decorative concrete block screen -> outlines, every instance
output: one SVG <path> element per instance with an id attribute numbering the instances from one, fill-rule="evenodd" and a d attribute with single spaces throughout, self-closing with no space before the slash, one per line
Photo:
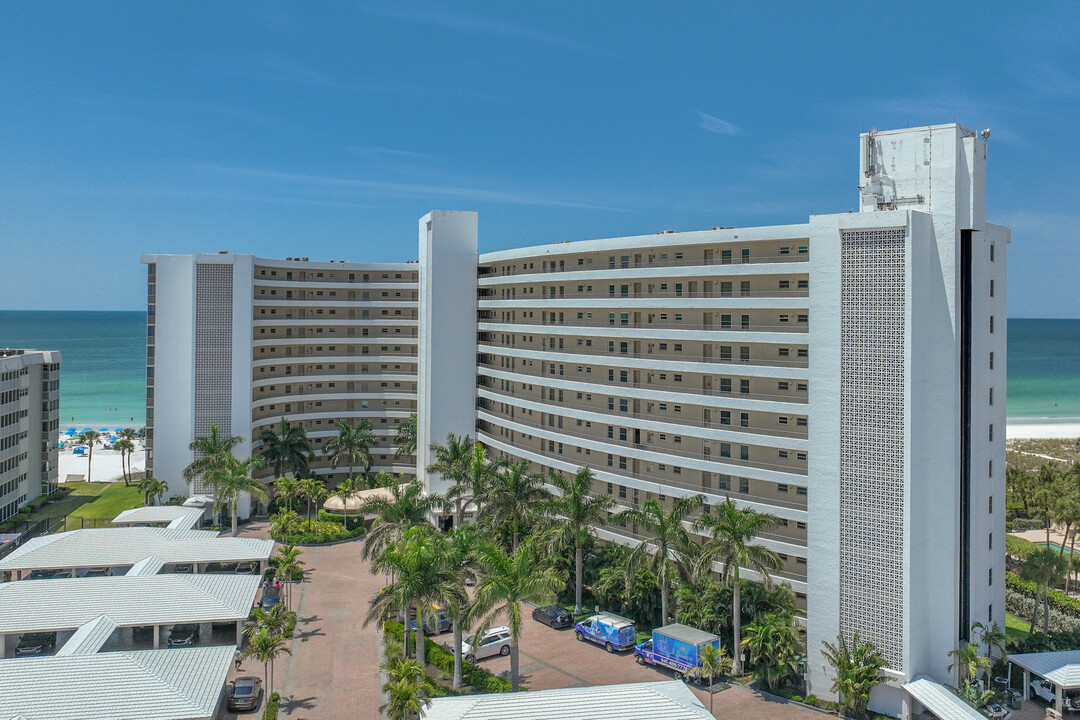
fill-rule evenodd
<path id="1" fill-rule="evenodd" d="M 840 630 L 849 638 L 855 631 L 878 646 L 894 670 L 903 671 L 903 577 L 904 469 L 905 229 L 842 231 L 841 366 L 840 509 Z"/>
<path id="2" fill-rule="evenodd" d="M 232 264 L 198 263 L 196 267 L 195 309 L 194 406 L 194 436 L 199 437 L 209 435 L 211 424 L 217 424 L 221 437 L 231 437 L 233 276 Z M 211 490 L 199 480 L 194 487 L 195 493 L 206 493 Z"/>

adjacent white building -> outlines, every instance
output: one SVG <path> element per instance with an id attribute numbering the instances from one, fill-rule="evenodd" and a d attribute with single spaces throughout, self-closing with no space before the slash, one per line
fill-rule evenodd
<path id="1" fill-rule="evenodd" d="M 55 491 L 58 481 L 59 380 L 61 357 L 60 352 L 23 349 L 0 349 L 0 522 L 14 515 L 21 508 L 39 496 Z"/>
<path id="2" fill-rule="evenodd" d="M 346 467 L 330 468 L 322 452 L 322 443 L 336 435 L 335 420 L 369 421 L 380 441 L 373 452 L 372 472 L 414 473 L 415 459 L 394 457 L 394 436 L 399 426 L 417 411 L 417 300 L 419 267 L 414 263 L 372 265 L 343 262 L 309 262 L 306 257 L 277 260 L 223 253 L 187 256 L 159 255 L 141 257 L 148 269 L 147 472 L 174 484 L 195 455 L 187 448 L 193 438 L 207 435 L 214 424 L 223 436 L 242 436 L 237 455 L 244 458 L 258 449 L 261 432 L 278 427 L 282 418 L 304 427 L 319 456 L 312 468 L 318 476 L 331 480 L 345 478 Z M 207 491 L 197 480 L 189 489 L 189 495 Z M 274 469 L 266 468 L 258 476 L 268 478 Z"/>
<path id="3" fill-rule="evenodd" d="M 896 715 L 913 711 L 903 685 L 917 677 L 949 683 L 948 652 L 969 637 L 973 622 L 1004 622 L 1005 266 L 1010 232 L 985 220 L 986 141 L 971 130 L 951 124 L 863 134 L 858 146 L 858 212 L 813 216 L 795 225 L 659 233 L 477 253 L 478 223 L 475 213 L 434 211 L 419 220 L 419 265 L 402 265 L 402 277 L 380 278 L 388 289 L 415 287 L 412 322 L 378 328 L 402 338 L 402 353 L 412 352 L 413 394 L 372 396 L 368 401 L 402 398 L 419 410 L 417 473 L 432 493 L 446 489 L 442 479 L 426 472 L 430 443 L 472 433 L 496 457 L 529 461 L 536 471 L 594 469 L 594 492 L 612 494 L 619 508 L 701 493 L 712 504 L 728 499 L 780 518 L 780 526 L 759 538 L 783 560 L 773 579 L 790 585 L 807 614 L 809 692 L 830 697 L 830 670 L 820 653 L 822 642 L 856 633 L 879 646 L 890 663 L 890 682 L 874 692 L 870 706 Z M 305 288 L 298 278 L 263 279 L 259 269 L 359 273 L 351 267 L 212 256 L 144 258 L 157 281 L 156 360 L 148 381 L 148 423 L 154 418 L 154 473 L 171 480 L 190 459 L 186 442 L 214 422 L 250 438 L 261 425 L 302 410 L 305 419 L 333 416 L 296 403 L 285 368 L 315 370 L 283 351 L 298 343 L 326 363 L 331 326 L 338 346 L 375 328 L 357 315 L 328 325 L 310 316 L 292 323 L 263 318 L 263 289 Z M 361 412 L 360 366 L 338 368 L 350 412 Z M 608 526 L 605 537 L 635 544 L 645 537 L 635 527 Z M 305 338 L 287 343 L 278 331 L 303 325 Z M 325 288 L 360 289 L 355 276 L 334 286 L 322 278 Z M 393 418 L 407 410 L 386 406 L 371 416 Z M 277 311 L 306 307 L 287 297 Z M 260 379 L 267 364 L 284 377 Z"/>

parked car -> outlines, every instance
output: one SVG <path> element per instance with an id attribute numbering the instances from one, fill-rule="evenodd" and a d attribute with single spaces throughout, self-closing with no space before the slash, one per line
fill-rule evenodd
<path id="1" fill-rule="evenodd" d="M 570 612 L 560 605 L 550 605 L 542 607 L 537 607 L 532 612 L 532 619 L 545 624 L 552 628 L 560 628 L 571 627 L 574 623 L 573 617 Z"/>
<path id="2" fill-rule="evenodd" d="M 282 602 L 279 589 L 271 587 L 264 591 L 264 593 L 260 602 L 260 606 L 265 610 L 269 610 Z"/>
<path id="3" fill-rule="evenodd" d="M 33 570 L 27 579 L 45 579 L 66 578 L 71 576 L 69 571 L 61 570 Z"/>
<path id="4" fill-rule="evenodd" d="M 56 632 L 48 633 L 26 633 L 21 636 L 15 650 L 16 657 L 21 657 L 42 655 L 47 652 L 54 650 L 56 646 Z"/>
<path id="5" fill-rule="evenodd" d="M 193 565 L 189 564 L 181 564 L 174 567 L 174 572 L 182 574 L 194 574 L 194 569 Z"/>
<path id="6" fill-rule="evenodd" d="M 94 577 L 104 577 L 112 575 L 111 568 L 107 567 L 93 567 L 85 570 L 81 577 L 91 578 Z"/>
<path id="7" fill-rule="evenodd" d="M 435 618 L 433 623 L 432 618 L 426 618 L 424 622 L 424 635 L 429 636 L 444 633 L 452 630 L 452 623 L 447 614 L 445 609 L 435 606 Z M 411 614 L 410 629 L 412 632 L 416 630 L 415 610 Z"/>
<path id="8" fill-rule="evenodd" d="M 511 636 L 510 629 L 504 625 L 489 629 L 479 640 L 474 636 L 462 642 L 460 649 L 466 661 L 474 663 L 478 660 L 497 655 L 507 656 L 510 652 Z"/>
<path id="9" fill-rule="evenodd" d="M 250 676 L 242 676 L 232 681 L 229 688 L 227 702 L 227 710 L 253 711 L 257 709 L 260 703 L 261 687 L 261 681 L 258 677 Z"/>
<path id="10" fill-rule="evenodd" d="M 169 634 L 168 645 L 171 647 L 188 647 L 196 645 L 199 640 L 199 626 L 195 624 L 174 625 Z"/>

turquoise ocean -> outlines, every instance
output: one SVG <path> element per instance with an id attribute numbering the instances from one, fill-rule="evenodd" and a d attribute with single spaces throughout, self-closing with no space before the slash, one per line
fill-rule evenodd
<path id="1" fill-rule="evenodd" d="M 145 420 L 145 312 L 0 311 L 0 347 L 26 347 L 61 351 L 63 355 L 61 374 L 61 426 L 119 427 L 129 425 L 141 426 Z M 1007 411 L 1009 419 L 1080 421 L 1080 320 L 1009 319 Z"/>

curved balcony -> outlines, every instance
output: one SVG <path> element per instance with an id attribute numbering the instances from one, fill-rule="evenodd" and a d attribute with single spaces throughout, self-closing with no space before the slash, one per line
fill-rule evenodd
<path id="1" fill-rule="evenodd" d="M 681 460 L 715 463 L 727 468 L 711 468 L 703 471 L 735 475 L 745 474 L 750 470 L 759 470 L 793 476 L 790 480 L 786 478 L 756 478 L 772 482 L 790 483 L 806 485 L 807 467 L 783 465 L 753 460 L 747 460 L 691 450 L 645 443 L 626 442 L 620 445 L 618 440 L 595 437 L 578 437 L 572 433 L 574 428 L 555 428 L 542 423 L 528 416 L 511 419 L 480 408 L 477 416 L 497 426 L 508 427 L 513 424 L 525 429 L 517 432 L 524 432 L 538 438 L 553 439 L 561 443 L 589 449 L 596 452 L 638 459 L 647 462 L 669 464 Z M 655 458 L 641 457 L 639 453 L 652 453 Z M 616 424 L 610 418 L 607 423 Z M 546 435 L 556 435 L 551 438 Z"/>
<path id="2" fill-rule="evenodd" d="M 591 469 L 597 481 L 623 485 L 649 492 L 662 491 L 667 495 L 677 496 L 704 495 L 710 504 L 717 504 L 730 497 L 739 506 L 770 513 L 790 521 L 807 521 L 807 507 L 805 501 L 798 503 L 778 499 L 704 487 L 699 483 L 662 477 L 646 473 L 607 467 L 588 458 L 566 456 L 540 449 L 519 447 L 483 429 L 477 429 L 477 440 L 490 447 L 515 457 L 571 473 L 586 465 Z"/>
<path id="3" fill-rule="evenodd" d="M 614 353 L 606 349 L 578 346 L 568 349 L 518 348 L 514 346 L 488 340 L 482 340 L 477 343 L 480 348 L 491 348 L 490 354 L 500 354 L 531 357 L 539 356 L 561 359 L 565 362 L 589 362 L 589 358 L 576 359 L 575 356 L 585 356 L 604 357 L 610 359 L 613 363 L 624 358 L 662 362 L 678 361 L 733 366 L 767 367 L 808 369 L 808 358 L 765 360 L 741 360 L 734 358 L 722 359 L 716 355 L 684 352 L 678 353 L 648 352 L 635 352 L 631 351 Z M 659 364 L 657 369 L 664 369 Z M 484 355 L 484 349 L 479 352 Z"/>
<path id="4" fill-rule="evenodd" d="M 693 418 L 678 418 L 647 413 L 634 412 L 611 414 L 596 406 L 570 401 L 561 401 L 554 405 L 542 398 L 524 396 L 490 387 L 480 386 L 477 393 L 481 398 L 493 403 L 505 403 L 517 407 L 550 414 L 560 415 L 560 409 L 566 408 L 578 411 L 576 415 L 564 415 L 569 418 L 586 420 L 603 424 L 617 424 L 649 431 L 649 424 L 662 424 L 669 427 L 654 431 L 677 433 L 684 429 L 718 430 L 728 437 L 706 438 L 696 435 L 690 437 L 748 444 L 764 444 L 740 439 L 741 435 L 757 436 L 771 441 L 766 446 L 790 449 L 804 449 L 808 438 L 808 432 L 789 431 L 752 425 L 746 427 L 736 424 L 725 424 Z M 791 440 L 795 443 L 777 443 L 777 439 Z"/>
<path id="5" fill-rule="evenodd" d="M 503 271 L 495 267 L 495 262 L 481 260 L 486 269 L 493 270 L 479 275 L 481 285 L 493 279 L 538 277 L 586 272 L 640 270 L 659 270 L 679 268 L 714 268 L 718 274 L 727 274 L 748 266 L 797 264 L 809 262 L 809 254 L 803 254 L 739 256 L 726 260 L 722 257 L 660 260 L 657 256 L 651 261 L 633 259 L 625 261 L 621 259 L 623 251 L 618 251 L 618 260 L 587 265 L 569 264 L 557 268 L 554 264 L 559 258 L 544 257 L 549 263 L 549 267 L 541 270 Z M 809 241 L 804 238 L 789 240 L 795 246 Z M 631 254 L 650 254 L 631 249 L 625 249 Z M 517 262 L 527 261 L 528 257 L 516 258 Z M 497 263 L 512 263 L 512 260 L 502 260 Z M 589 254 L 604 251 L 589 251 Z M 702 273 L 701 277 L 706 277 L 708 273 Z M 660 255 L 659 250 L 652 255 Z"/>

